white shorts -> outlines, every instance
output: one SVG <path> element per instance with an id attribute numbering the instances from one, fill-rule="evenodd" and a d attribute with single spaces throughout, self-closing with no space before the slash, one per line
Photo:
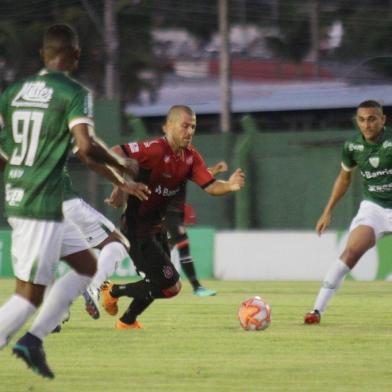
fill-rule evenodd
<path id="1" fill-rule="evenodd" d="M 49 221 L 10 217 L 8 221 L 12 229 L 12 239 L 11 252 L 14 275 L 19 279 L 24 281 L 42 285 L 46 285 L 50 283 L 56 266 L 60 257 L 62 243 L 65 226 L 62 222 Z"/>
<path id="2" fill-rule="evenodd" d="M 78 228 L 72 222 L 60 222 L 11 217 L 7 220 L 12 228 L 12 239 L 11 252 L 14 275 L 19 279 L 25 281 L 46 286 L 52 282 L 55 269 L 61 257 L 64 257 L 74 253 L 89 249 L 89 245 Z"/>
<path id="3" fill-rule="evenodd" d="M 84 235 L 81 231 L 78 226 L 77 226 L 72 222 L 68 220 L 64 219 L 64 231 L 62 243 L 61 250 L 60 254 L 61 258 L 90 248 L 91 246 L 86 240 Z"/>
<path id="4" fill-rule="evenodd" d="M 373 228 L 377 240 L 385 234 L 392 232 L 392 209 L 384 208 L 370 201 L 365 200 L 361 202 L 357 215 L 353 219 L 350 226 L 350 232 L 356 228 L 361 225 L 369 226 Z"/>
<path id="5" fill-rule="evenodd" d="M 77 198 L 69 200 L 63 202 L 63 213 L 66 221 L 70 221 L 79 228 L 91 248 L 95 247 L 105 240 L 115 229 L 114 224 L 103 215 L 80 198 Z"/>

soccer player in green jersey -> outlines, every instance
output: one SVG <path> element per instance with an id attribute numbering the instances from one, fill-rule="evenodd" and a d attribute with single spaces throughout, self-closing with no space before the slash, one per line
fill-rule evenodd
<path id="1" fill-rule="evenodd" d="M 345 248 L 339 259 L 331 267 L 326 276 L 316 299 L 313 310 L 305 315 L 304 320 L 306 324 L 320 324 L 321 315 L 325 310 L 330 300 L 343 281 L 347 273 L 354 267 L 365 252 L 375 245 L 376 241 L 386 233 L 392 232 L 392 132 L 385 127 L 386 116 L 384 115 L 382 106 L 376 101 L 370 100 L 363 102 L 358 106 L 355 119 L 360 133 L 345 142 L 342 154 L 341 170 L 334 184 L 331 195 L 321 216 L 316 225 L 316 231 L 320 236 L 330 224 L 333 209 L 346 192 L 351 184 L 354 169 L 359 168 L 363 183 L 363 200 L 360 205 L 359 211 L 352 221 L 348 240 Z"/>
<path id="2" fill-rule="evenodd" d="M 54 267 L 61 256 L 73 269 L 55 283 L 28 332 L 14 346 L 13 353 L 24 360 L 31 369 L 44 377 L 53 378 L 54 374 L 47 364 L 42 341 L 58 323 L 71 302 L 85 290 L 96 271 L 96 260 L 76 226 L 63 220 L 62 208 L 64 187 L 63 170 L 73 137 L 79 153 L 85 162 L 109 165 L 121 173 L 132 174 L 127 162 L 114 154 L 94 136 L 91 95 L 88 90 L 67 75 L 77 67 L 80 54 L 77 34 L 68 25 L 54 25 L 45 32 L 41 54 L 45 67 L 39 74 L 13 84 L 2 94 L 0 101 L 0 118 L 4 132 L 9 136 L 11 151 L 4 170 L 5 193 L 5 212 L 12 230 L 12 259 L 16 285 L 15 293 L 0 308 L 0 348 L 4 347 L 10 339 L 26 322 L 41 304 L 45 287 L 52 282 Z M 119 177 L 117 181 L 124 186 L 123 179 Z"/>

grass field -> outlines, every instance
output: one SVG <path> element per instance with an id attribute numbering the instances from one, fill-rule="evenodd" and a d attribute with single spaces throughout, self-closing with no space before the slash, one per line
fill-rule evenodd
<path id="1" fill-rule="evenodd" d="M 113 328 L 116 319 L 104 313 L 98 321 L 91 320 L 84 311 L 82 300 L 78 300 L 71 309 L 71 321 L 64 325 L 62 333 L 48 336 L 45 345 L 49 363 L 57 377 L 49 382 L 32 373 L 22 362 L 11 355 L 12 343 L 0 353 L 0 391 L 9 392 L 33 391 L 38 392 L 86 392 L 155 391 L 160 392 L 225 391 L 392 391 L 392 288 L 389 282 L 359 282 L 347 281 L 333 301 L 320 326 L 305 326 L 302 322 L 303 313 L 312 305 L 319 286 L 319 282 L 235 282 L 209 281 L 206 286 L 219 290 L 217 297 L 201 298 L 193 296 L 187 283 L 179 296 L 170 300 L 159 300 L 140 318 L 146 329 L 139 331 L 118 331 Z M 272 306 L 272 324 L 268 330 L 257 332 L 243 332 L 236 319 L 236 311 L 241 301 L 255 294 L 263 295 Z M 1 283 L 0 304 L 10 295 L 13 289 L 13 281 L 2 279 Z M 124 310 L 129 301 L 122 298 L 119 309 Z"/>

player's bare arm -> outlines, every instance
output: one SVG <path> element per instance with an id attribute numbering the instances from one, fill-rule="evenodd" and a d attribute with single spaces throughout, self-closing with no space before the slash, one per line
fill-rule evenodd
<path id="1" fill-rule="evenodd" d="M 6 153 L 0 148 L 0 171 L 2 171 L 4 170 L 6 165 L 8 161 L 8 157 Z"/>
<path id="2" fill-rule="evenodd" d="M 331 195 L 323 212 L 316 225 L 316 231 L 318 235 L 321 235 L 327 228 L 331 222 L 332 212 L 333 209 L 338 202 L 344 195 L 348 189 L 351 183 L 352 179 L 352 171 L 347 171 L 342 168 L 338 176 L 335 181 L 332 191 Z"/>
<path id="3" fill-rule="evenodd" d="M 127 156 L 119 145 L 111 147 L 111 151 L 115 154 L 119 156 L 128 162 L 128 166 L 134 170 L 134 175 L 130 178 L 126 178 L 128 186 L 127 190 L 120 186 L 114 186 L 111 195 L 105 199 L 105 203 L 109 205 L 114 208 L 123 208 L 126 203 L 126 193 L 130 194 L 136 197 L 141 201 L 148 200 L 149 195 L 151 194 L 151 190 L 144 183 L 132 181 L 137 176 L 139 169 L 138 161 L 134 159 Z"/>
<path id="4" fill-rule="evenodd" d="M 125 208 L 126 204 L 126 194 L 122 191 L 116 186 L 114 186 L 112 191 L 109 197 L 105 199 L 105 203 L 114 208 Z"/>
<path id="5" fill-rule="evenodd" d="M 205 189 L 206 192 L 213 196 L 218 196 L 233 192 L 239 191 L 244 187 L 245 183 L 245 175 L 242 169 L 236 169 L 227 181 L 219 180 L 215 181 L 207 187 Z"/>
<path id="6" fill-rule="evenodd" d="M 93 170 L 100 174 L 111 182 L 114 186 L 118 187 L 118 189 L 126 194 L 130 194 L 136 197 L 141 200 L 147 200 L 151 192 L 147 186 L 143 183 L 135 182 L 133 178 L 129 177 L 123 178 L 117 170 L 108 165 L 104 165 L 88 159 L 77 151 L 77 155 L 79 159 Z M 129 162 L 129 167 L 133 167 L 134 172 L 137 173 L 138 169 L 137 161 L 131 159 L 127 159 Z"/>
<path id="7" fill-rule="evenodd" d="M 3 171 L 7 162 L 8 162 L 8 155 L 4 152 L 2 148 L 0 146 L 0 170 Z M 3 117 L 0 113 L 0 132 L 3 128 L 4 126 L 4 122 Z"/>
<path id="8" fill-rule="evenodd" d="M 87 124 L 82 123 L 74 126 L 71 131 L 73 134 L 80 154 L 84 155 L 86 160 L 91 160 L 103 164 L 105 163 L 115 168 L 121 172 L 132 176 L 134 173 L 133 166 L 128 168 L 129 162 L 121 157 L 115 154 L 100 140 L 96 137 L 94 135 Z"/>

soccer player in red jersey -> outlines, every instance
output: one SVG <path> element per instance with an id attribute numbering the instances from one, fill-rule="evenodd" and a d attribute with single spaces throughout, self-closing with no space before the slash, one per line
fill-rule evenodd
<path id="1" fill-rule="evenodd" d="M 123 231 L 131 243 L 130 255 L 138 271 L 144 274 L 144 279 L 133 283 L 115 285 L 109 282 L 103 285 L 102 290 L 103 306 L 109 314 L 114 315 L 118 313 L 117 299 L 124 296 L 134 298 L 129 307 L 116 324 L 117 329 L 141 329 L 141 325 L 136 319 L 156 298 L 169 298 L 178 294 L 181 289 L 179 275 L 172 263 L 164 221 L 167 206 L 178 194 L 188 179 L 196 183 L 210 195 L 217 196 L 241 190 L 245 182 L 245 175 L 241 169 L 235 170 L 227 181 L 215 179 L 207 167 L 202 157 L 191 143 L 196 127 L 196 116 L 191 108 L 181 105 L 175 105 L 169 111 L 163 128 L 165 136 L 147 141 L 130 143 L 114 147 L 113 151 L 124 157 L 136 159 L 139 164 L 139 173 L 137 181 L 145 183 L 152 192 L 147 200 L 140 200 L 132 196 L 128 198 L 122 224 Z M 115 187 L 107 203 L 113 206 L 122 207 L 125 196 Z"/>

